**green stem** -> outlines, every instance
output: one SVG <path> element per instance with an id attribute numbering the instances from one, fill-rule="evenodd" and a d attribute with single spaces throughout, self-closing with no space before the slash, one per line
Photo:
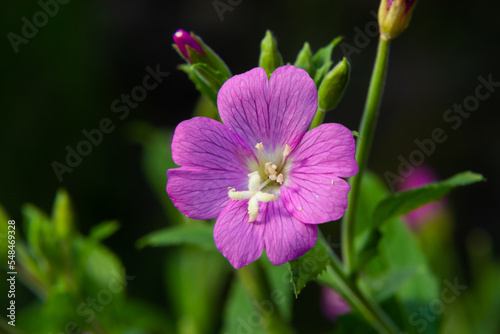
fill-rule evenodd
<path id="1" fill-rule="evenodd" d="M 310 125 L 309 130 L 311 130 L 318 126 L 322 124 L 326 113 L 326 111 L 318 108 Z"/>
<path id="2" fill-rule="evenodd" d="M 247 266 L 237 270 L 237 273 L 249 297 L 260 305 L 264 305 L 270 302 L 272 303 L 271 294 L 265 274 L 258 261 Z M 293 332 L 289 325 L 287 323 L 282 317 L 278 309 L 275 304 L 272 312 L 263 312 L 264 323 L 268 332 L 271 334 L 292 334 Z"/>
<path id="3" fill-rule="evenodd" d="M 328 252 L 331 262 L 327 267 L 326 274 L 317 278 L 319 282 L 329 286 L 335 290 L 339 291 L 346 300 L 350 303 L 351 307 L 359 312 L 379 333 L 388 334 L 394 334 L 398 333 L 398 329 L 386 314 L 363 290 L 359 289 L 355 282 L 351 281 L 346 274 L 340 261 L 333 251 Z"/>
<path id="4" fill-rule="evenodd" d="M 351 178 L 351 190 L 348 196 L 348 207 L 343 219 L 342 230 L 342 248 L 343 260 L 349 274 L 355 269 L 355 260 L 354 242 L 356 213 L 359 200 L 359 196 L 362 180 L 366 167 L 368 159 L 381 100 L 384 87 L 388 60 L 390 41 L 386 41 L 380 38 L 379 41 L 377 55 L 375 62 L 360 128 L 359 133 L 359 138 L 357 142 L 356 159 L 359 169 L 358 174 Z"/>

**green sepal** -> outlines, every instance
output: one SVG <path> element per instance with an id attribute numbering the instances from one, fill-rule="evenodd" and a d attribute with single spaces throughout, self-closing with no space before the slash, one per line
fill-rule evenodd
<path id="1" fill-rule="evenodd" d="M 204 54 L 202 54 L 186 45 L 186 49 L 191 59 L 191 63 L 194 64 L 199 63 L 203 63 L 210 67 L 215 71 L 220 73 L 224 80 L 225 81 L 232 76 L 231 72 L 229 68 L 219 55 L 218 55 L 206 44 L 203 41 L 200 37 L 192 33 L 191 32 L 191 36 L 196 40 L 203 50 Z"/>
<path id="2" fill-rule="evenodd" d="M 344 38 L 340 36 L 336 38 L 326 46 L 320 49 L 314 54 L 313 61 L 314 66 L 315 70 L 314 80 L 317 87 L 320 85 L 323 79 L 330 69 L 333 63 L 331 59 L 332 52 L 335 46 Z"/>

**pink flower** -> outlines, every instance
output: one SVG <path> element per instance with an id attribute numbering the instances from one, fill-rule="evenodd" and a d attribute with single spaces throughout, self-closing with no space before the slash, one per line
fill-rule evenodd
<path id="1" fill-rule="evenodd" d="M 317 224 L 338 219 L 342 216 L 347 206 L 347 196 L 350 186 L 343 178 L 355 175 L 358 169 L 354 156 L 355 150 L 352 132 L 340 124 L 324 124 L 306 133 L 317 107 L 317 92 L 314 82 L 306 72 L 293 66 L 283 66 L 276 69 L 269 80 L 263 68 L 257 68 L 229 79 L 221 88 L 218 95 L 218 108 L 223 124 L 208 118 L 198 117 L 181 122 L 176 128 L 172 144 L 173 159 L 181 168 L 168 170 L 167 191 L 175 206 L 186 216 L 196 219 L 209 219 L 218 217 L 214 229 L 214 238 L 216 246 L 235 268 L 240 268 L 258 259 L 265 247 L 269 260 L 276 266 L 301 256 L 315 245 L 317 234 Z"/>
<path id="2" fill-rule="evenodd" d="M 186 48 L 186 46 L 199 52 L 204 55 L 204 53 L 201 47 L 197 41 L 187 32 L 181 29 L 179 29 L 174 33 L 173 37 L 175 44 L 179 50 L 185 57 L 191 61 L 190 57 Z"/>
<path id="3" fill-rule="evenodd" d="M 338 292 L 323 285 L 321 295 L 321 308 L 323 312 L 330 320 L 334 321 L 340 316 L 351 312 L 351 308 L 348 302 L 344 300 Z"/>
<path id="4" fill-rule="evenodd" d="M 404 217 L 410 227 L 415 230 L 435 217 L 443 210 L 443 202 L 442 201 L 432 202 L 427 204 L 419 208 L 408 213 Z M 419 187 L 438 181 L 438 179 L 433 170 L 429 167 L 423 165 L 414 169 L 416 170 L 408 177 L 405 180 L 401 185 L 399 191 L 404 191 Z"/>

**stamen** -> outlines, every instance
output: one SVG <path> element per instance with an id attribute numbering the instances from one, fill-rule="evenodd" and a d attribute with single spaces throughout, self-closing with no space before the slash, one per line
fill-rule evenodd
<path id="1" fill-rule="evenodd" d="M 267 179 L 264 183 L 260 183 L 261 179 L 259 174 L 256 170 L 255 172 L 248 174 L 249 180 L 248 191 L 237 191 L 233 188 L 229 189 L 228 196 L 233 200 L 244 200 L 249 199 L 248 206 L 249 222 L 253 222 L 257 219 L 259 206 L 259 202 L 268 202 L 277 200 L 277 196 L 273 194 L 262 192 L 261 189 L 267 185 L 271 180 Z"/>
<path id="2" fill-rule="evenodd" d="M 262 142 L 258 143 L 255 145 L 255 147 L 256 149 L 261 152 L 264 150 L 264 147 Z"/>
<path id="3" fill-rule="evenodd" d="M 276 181 L 277 182 L 281 185 L 283 184 L 283 179 L 284 181 L 283 174 L 281 173 L 277 176 Z"/>
<path id="4" fill-rule="evenodd" d="M 268 162 L 266 163 L 265 164 L 265 168 L 264 172 L 266 176 L 277 175 L 277 165 L 270 163 L 272 162 Z"/>

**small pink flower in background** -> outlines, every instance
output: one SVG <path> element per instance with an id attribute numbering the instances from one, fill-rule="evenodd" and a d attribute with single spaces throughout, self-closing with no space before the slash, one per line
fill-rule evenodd
<path id="1" fill-rule="evenodd" d="M 181 29 L 179 29 L 174 33 L 173 37 L 175 44 L 178 48 L 179 50 L 185 57 L 191 61 L 186 46 L 190 47 L 190 48 L 194 49 L 202 54 L 204 54 L 204 53 L 201 47 L 195 39 L 187 32 Z"/>
<path id="2" fill-rule="evenodd" d="M 340 124 L 324 124 L 306 133 L 317 108 L 317 91 L 314 82 L 306 72 L 293 66 L 283 66 L 276 69 L 269 80 L 263 68 L 257 68 L 231 78 L 223 85 L 218 94 L 218 108 L 223 124 L 208 118 L 198 117 L 181 122 L 176 128 L 172 144 L 173 159 L 181 168 L 168 170 L 167 191 L 175 206 L 186 216 L 196 219 L 209 219 L 218 217 L 214 229 L 214 238 L 216 246 L 235 268 L 240 268 L 258 259 L 265 248 L 269 259 L 274 265 L 279 265 L 303 255 L 315 245 L 317 234 L 317 224 L 339 219 L 347 208 L 347 196 L 350 186 L 343 178 L 351 177 L 359 171 L 354 157 L 355 147 L 352 132 Z"/>
<path id="3" fill-rule="evenodd" d="M 427 204 L 405 215 L 404 218 L 408 223 L 411 228 L 415 230 L 435 217 L 443 210 L 443 200 L 439 201 L 433 202 Z M 400 186 L 399 191 L 404 191 L 426 185 L 438 181 L 438 179 L 434 171 L 430 167 L 423 165 L 419 167 L 416 167 L 414 172 L 408 177 L 405 180 Z"/>
<path id="4" fill-rule="evenodd" d="M 351 308 L 348 302 L 343 299 L 339 293 L 329 287 L 323 286 L 321 293 L 321 307 L 323 312 L 330 320 L 334 321 L 340 316 L 351 312 Z"/>

